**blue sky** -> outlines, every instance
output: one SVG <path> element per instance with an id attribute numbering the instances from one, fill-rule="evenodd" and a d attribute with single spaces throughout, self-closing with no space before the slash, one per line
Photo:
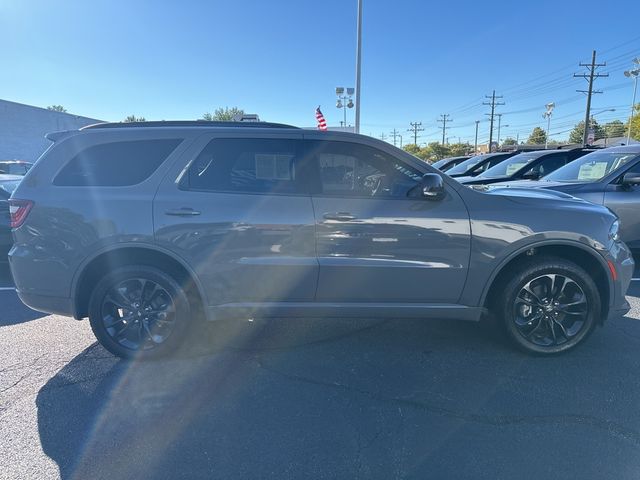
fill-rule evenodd
<path id="1" fill-rule="evenodd" d="M 343 115 L 335 106 L 334 86 L 354 86 L 356 0 L 278 0 L 192 1 L 96 0 L 88 1 L 0 0 L 0 98 L 40 106 L 62 104 L 72 113 L 108 120 L 119 120 L 132 113 L 150 119 L 193 119 L 220 106 L 238 106 L 264 119 L 304 126 L 314 125 L 314 107 L 321 105 L 329 125 L 338 125 Z M 557 104 L 551 130 L 561 139 L 584 114 L 585 101 L 574 89 L 586 87 L 584 80 L 571 78 L 573 73 L 583 73 L 577 63 L 589 60 L 593 48 L 609 66 L 600 70 L 611 74 L 595 83 L 604 93 L 594 97 L 593 112 L 614 108 L 597 116 L 601 122 L 628 116 L 633 83 L 621 74 L 640 53 L 640 8 L 637 1 L 626 0 L 605 4 L 601 1 L 539 1 L 533 2 L 467 1 L 449 2 L 364 0 L 361 133 L 378 136 L 397 127 L 407 142 L 409 121 L 421 121 L 425 129 L 418 143 L 440 140 L 438 115 L 449 112 L 453 121 L 447 136 L 473 142 L 475 120 L 481 120 L 479 141 L 488 139 L 487 107 L 480 104 L 493 89 L 504 97 L 501 137 L 529 134 L 534 125 L 543 125 L 544 104 L 554 100 Z"/>

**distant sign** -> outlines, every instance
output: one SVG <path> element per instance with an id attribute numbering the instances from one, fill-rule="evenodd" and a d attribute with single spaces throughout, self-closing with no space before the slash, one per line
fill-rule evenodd
<path id="1" fill-rule="evenodd" d="M 588 132 L 587 141 L 588 144 L 593 144 L 595 140 L 595 130 L 592 128 L 590 128 Z"/>

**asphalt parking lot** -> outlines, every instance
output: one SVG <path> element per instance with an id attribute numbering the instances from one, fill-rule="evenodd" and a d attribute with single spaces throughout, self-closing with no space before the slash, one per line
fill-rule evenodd
<path id="1" fill-rule="evenodd" d="M 95 343 L 88 323 L 31 311 L 21 304 L 11 289 L 0 290 L 0 478 L 385 478 L 637 478 L 640 471 L 640 320 L 640 282 L 634 282 L 629 296 L 633 309 L 628 316 L 598 329 L 585 345 L 570 354 L 553 358 L 533 358 L 516 353 L 490 327 L 459 322 L 304 320 L 271 323 L 245 322 L 207 329 L 187 355 L 175 359 L 131 364 L 116 359 Z M 6 272 L 0 274 L 1 286 L 11 287 Z"/>

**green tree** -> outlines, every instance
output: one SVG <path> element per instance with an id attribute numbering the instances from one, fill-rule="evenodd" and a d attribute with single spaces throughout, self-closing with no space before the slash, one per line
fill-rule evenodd
<path id="1" fill-rule="evenodd" d="M 227 106 L 223 108 L 217 108 L 212 115 L 209 111 L 203 115 L 201 119 L 208 121 L 232 121 L 236 115 L 244 115 L 244 110 L 237 107 L 228 108 Z"/>
<path id="2" fill-rule="evenodd" d="M 421 148 L 415 144 L 406 144 L 403 146 L 403 150 L 411 154 L 412 155 L 419 157 L 421 150 Z"/>
<path id="3" fill-rule="evenodd" d="M 122 121 L 125 123 L 140 122 L 144 122 L 146 121 L 145 117 L 137 117 L 134 115 L 129 115 Z"/>
<path id="4" fill-rule="evenodd" d="M 635 111 L 633 116 L 630 121 L 631 127 L 631 138 L 636 140 L 640 140 L 640 104 L 635 104 Z M 628 121 L 626 125 L 628 127 L 629 123 Z M 627 133 L 625 129 L 625 135 Z"/>
<path id="5" fill-rule="evenodd" d="M 64 113 L 68 111 L 61 105 L 51 105 L 47 107 L 47 110 L 58 112 L 61 112 Z"/>
<path id="6" fill-rule="evenodd" d="M 576 124 L 574 128 L 571 132 L 569 136 L 569 143 L 576 144 L 581 144 L 583 140 L 584 125 L 584 121 L 581 121 Z M 592 117 L 590 122 L 590 126 L 594 131 L 595 135 L 595 139 L 604 138 L 605 134 L 603 127 Z"/>
<path id="7" fill-rule="evenodd" d="M 615 120 L 604 124 L 603 128 L 606 138 L 621 137 L 626 135 L 625 124 L 619 120 Z"/>
<path id="8" fill-rule="evenodd" d="M 502 145 L 505 146 L 517 145 L 517 140 L 511 137 L 507 137 L 503 142 Z"/>
<path id="9" fill-rule="evenodd" d="M 546 141 L 546 133 L 543 129 L 539 127 L 535 127 L 532 132 L 527 141 L 527 143 L 532 144 L 544 144 Z"/>
<path id="10" fill-rule="evenodd" d="M 433 142 L 428 144 L 426 148 L 427 154 L 424 158 L 431 161 L 435 161 L 451 156 L 451 151 L 449 147 L 438 142 Z"/>
<path id="11" fill-rule="evenodd" d="M 473 149 L 468 143 L 456 143 L 448 145 L 449 151 L 448 156 L 460 156 L 465 155 Z"/>

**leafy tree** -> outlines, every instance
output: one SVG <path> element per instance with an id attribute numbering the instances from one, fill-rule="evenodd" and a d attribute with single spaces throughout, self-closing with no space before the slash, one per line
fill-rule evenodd
<path id="1" fill-rule="evenodd" d="M 635 104 L 635 111 L 633 116 L 630 121 L 631 127 L 631 138 L 636 140 L 640 140 L 640 104 Z M 627 121 L 627 128 L 629 124 Z M 626 130 L 625 133 L 626 136 Z"/>
<path id="2" fill-rule="evenodd" d="M 608 138 L 617 137 L 621 137 L 626 135 L 625 125 L 619 120 L 615 120 L 605 124 L 603 127 L 605 135 Z"/>
<path id="3" fill-rule="evenodd" d="M 571 132 L 569 136 L 569 143 L 576 144 L 581 144 L 583 140 L 584 126 L 584 121 L 581 121 L 576 124 L 574 128 Z M 592 118 L 591 117 L 590 126 L 594 130 L 596 139 L 605 137 L 605 133 L 603 127 L 598 123 L 596 119 Z"/>
<path id="4" fill-rule="evenodd" d="M 502 145 L 505 146 L 517 145 L 517 140 L 511 137 L 507 137 L 503 142 Z"/>
<path id="5" fill-rule="evenodd" d="M 51 105 L 47 107 L 47 110 L 58 112 L 61 112 L 64 113 L 68 111 L 61 105 Z"/>
<path id="6" fill-rule="evenodd" d="M 239 109 L 238 107 L 233 107 L 231 108 L 226 107 L 222 108 L 217 108 L 212 114 L 208 112 L 203 115 L 201 119 L 208 121 L 232 121 L 236 115 L 242 115 L 245 113 L 243 109 Z"/>
<path id="7" fill-rule="evenodd" d="M 527 143 L 532 144 L 544 144 L 546 141 L 546 133 L 543 129 L 539 127 L 535 127 L 532 132 L 527 141 Z"/>
<path id="8" fill-rule="evenodd" d="M 419 156 L 421 149 L 420 147 L 415 144 L 406 144 L 403 146 L 403 150 L 415 156 Z"/>
<path id="9" fill-rule="evenodd" d="M 146 121 L 145 117 L 137 117 L 134 115 L 129 115 L 122 121 L 125 123 L 140 122 L 144 122 Z"/>
<path id="10" fill-rule="evenodd" d="M 449 152 L 447 156 L 460 156 L 465 155 L 473 149 L 468 143 L 456 143 L 448 146 L 449 148 Z"/>
<path id="11" fill-rule="evenodd" d="M 425 158 L 429 160 L 434 161 L 451 156 L 450 151 L 451 153 L 450 147 L 446 145 L 442 145 L 441 143 L 437 142 L 429 143 L 426 149 L 428 153 Z"/>

